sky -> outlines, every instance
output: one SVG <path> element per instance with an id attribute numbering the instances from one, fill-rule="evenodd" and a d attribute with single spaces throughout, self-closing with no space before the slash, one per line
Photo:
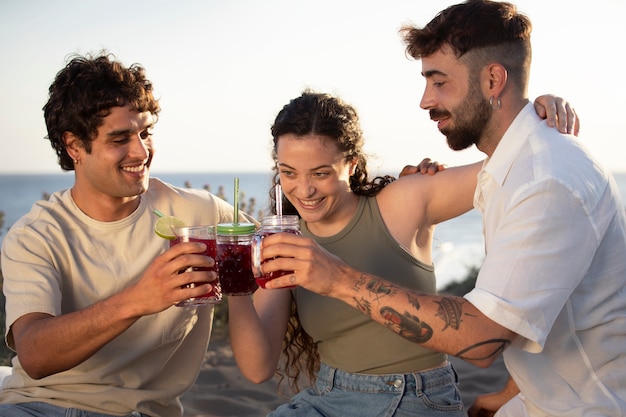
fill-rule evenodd
<path id="1" fill-rule="evenodd" d="M 144 66 L 163 107 L 154 134 L 156 153 L 151 172 L 263 172 L 271 169 L 269 128 L 282 106 L 307 88 L 338 95 L 358 109 L 365 135 L 370 173 L 397 173 L 401 167 L 427 157 L 452 165 L 474 162 L 484 157 L 476 148 L 454 153 L 419 104 L 424 87 L 420 62 L 407 58 L 398 30 L 403 24 L 426 25 L 438 12 L 457 1 L 429 0 L 178 0 L 110 0 L 104 3 L 90 0 L 0 0 L 0 173 L 36 173 L 61 172 L 46 136 L 42 108 L 47 99 L 48 87 L 70 54 L 97 53 L 105 48 L 126 65 L 138 63 Z M 557 94 L 572 102 L 583 123 L 580 138 L 603 165 L 615 172 L 626 172 L 626 136 L 620 122 L 626 115 L 623 53 L 626 0 L 517 0 L 517 7 L 533 20 L 533 60 L 529 91 L 530 99 L 545 93 Z"/>

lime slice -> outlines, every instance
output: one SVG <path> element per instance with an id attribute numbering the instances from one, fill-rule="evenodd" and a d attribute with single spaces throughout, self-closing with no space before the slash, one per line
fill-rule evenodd
<path id="1" fill-rule="evenodd" d="M 164 216 L 157 219 L 154 230 L 156 234 L 160 237 L 165 239 L 172 240 L 176 238 L 176 236 L 174 232 L 175 228 L 187 226 L 181 219 L 173 216 Z"/>

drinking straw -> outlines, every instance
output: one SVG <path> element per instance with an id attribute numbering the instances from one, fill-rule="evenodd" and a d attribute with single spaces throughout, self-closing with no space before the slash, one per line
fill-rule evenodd
<path id="1" fill-rule="evenodd" d="M 280 184 L 276 184 L 275 189 L 276 209 L 276 215 L 281 216 L 282 216 L 282 188 Z"/>
<path id="2" fill-rule="evenodd" d="M 166 216 L 163 213 L 156 209 L 155 208 L 152 212 L 158 217 L 160 218 Z"/>
<path id="3" fill-rule="evenodd" d="M 239 202 L 238 204 L 239 196 L 239 178 L 235 176 L 234 181 L 234 218 L 233 222 L 235 226 L 239 224 L 238 219 L 238 208 Z"/>

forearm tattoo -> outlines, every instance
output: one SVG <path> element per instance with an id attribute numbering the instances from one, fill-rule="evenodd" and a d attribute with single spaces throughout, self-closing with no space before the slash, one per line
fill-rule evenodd
<path id="1" fill-rule="evenodd" d="M 424 343 L 431 339 L 433 332 L 432 328 L 427 324 L 420 321 L 418 317 L 412 315 L 407 312 L 402 315 L 398 312 L 390 307 L 384 307 L 379 310 L 381 315 L 386 321 L 386 325 L 393 331 L 397 333 L 406 339 L 418 343 Z"/>
<path id="2" fill-rule="evenodd" d="M 383 305 L 378 309 L 385 325 L 391 330 L 408 340 L 420 344 L 428 342 L 434 335 L 433 327 L 419 318 L 415 313 L 421 309 L 419 293 L 407 292 L 408 305 L 413 307 L 414 313 L 407 311 L 403 313 L 388 305 Z M 355 292 L 365 288 L 371 295 L 371 297 L 354 298 L 355 306 L 362 312 L 372 318 L 372 303 L 381 304 L 381 301 L 387 297 L 392 297 L 398 294 L 398 288 L 393 285 L 389 285 L 377 279 L 372 279 L 363 274 L 354 285 Z M 464 300 L 456 297 L 442 297 L 435 302 L 438 306 L 435 316 L 443 321 L 442 332 L 449 328 L 455 330 L 459 330 L 464 316 L 473 317 L 475 316 L 463 311 Z M 463 349 L 454 355 L 466 360 L 478 360 L 485 359 L 499 355 L 511 342 L 505 339 L 493 339 L 474 344 Z M 485 354 L 484 348 L 490 345 L 494 348 Z M 471 356 L 480 348 L 481 356 Z"/>
<path id="3" fill-rule="evenodd" d="M 358 292 L 362 286 L 366 283 L 366 280 L 367 278 L 365 274 L 361 274 L 361 275 L 357 281 L 355 281 L 353 286 L 355 292 Z"/>
<path id="4" fill-rule="evenodd" d="M 375 295 L 375 301 L 377 301 L 381 298 L 392 294 L 392 287 L 386 286 L 383 282 L 376 280 L 371 280 L 367 285 L 367 290 Z"/>
<path id="5" fill-rule="evenodd" d="M 500 354 L 510 345 L 511 341 L 506 339 L 494 339 L 485 341 L 469 346 L 453 355 L 465 360 L 472 361 L 487 359 L 489 358 L 498 356 Z M 486 345 L 493 345 L 493 350 L 484 355 L 480 356 L 481 357 L 470 355 L 476 349 Z"/>
<path id="6" fill-rule="evenodd" d="M 355 296 L 354 301 L 355 305 L 358 310 L 367 315 L 371 317 L 372 315 L 371 307 L 371 303 L 369 301 L 362 298 L 358 299 Z"/>
<path id="7" fill-rule="evenodd" d="M 451 327 L 456 330 L 458 330 L 461 322 L 462 306 L 460 302 L 454 299 L 448 298 L 442 298 L 442 301 L 436 302 L 439 306 L 436 316 L 440 318 L 444 321 L 444 327 L 442 331 L 449 327 Z"/>
<path id="8" fill-rule="evenodd" d="M 409 303 L 417 310 L 420 309 L 420 304 L 418 299 L 417 296 L 416 296 L 411 293 L 409 293 L 408 298 Z"/>

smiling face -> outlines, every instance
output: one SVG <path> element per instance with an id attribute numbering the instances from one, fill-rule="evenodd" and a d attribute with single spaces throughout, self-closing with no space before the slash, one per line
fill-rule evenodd
<path id="1" fill-rule="evenodd" d="M 311 134 L 303 136 L 299 136 L 292 134 L 285 134 L 278 138 L 276 149 L 277 162 L 281 185 L 285 196 L 294 206 L 303 220 L 307 223 L 309 230 L 319 236 L 327 236 L 338 232 L 349 222 L 355 209 L 358 198 L 350 189 L 349 180 L 350 176 L 353 172 L 355 164 L 346 160 L 333 140 L 325 136 Z"/>
<path id="2" fill-rule="evenodd" d="M 422 57 L 422 73 L 426 79 L 426 85 L 420 105 L 423 109 L 429 110 L 431 119 L 437 122 L 439 131 L 446 136 L 449 147 L 454 150 L 461 150 L 479 143 L 492 116 L 492 108 L 482 94 L 479 76 L 471 74 L 469 68 L 458 59 L 449 47 L 445 47 L 427 57 Z"/>
<path id="3" fill-rule="evenodd" d="M 128 106 L 112 108 L 110 114 L 104 118 L 96 137 L 91 143 L 91 152 L 87 153 L 80 141 L 69 132 L 64 135 L 68 152 L 73 159 L 79 161 L 75 164 L 76 182 L 72 190 L 72 194 L 76 202 L 83 211 L 95 218 L 98 206 L 108 206 L 109 210 L 124 206 L 132 206 L 131 202 L 147 190 L 149 181 L 149 168 L 154 152 L 152 140 L 153 117 L 150 112 L 139 112 L 130 110 Z"/>

